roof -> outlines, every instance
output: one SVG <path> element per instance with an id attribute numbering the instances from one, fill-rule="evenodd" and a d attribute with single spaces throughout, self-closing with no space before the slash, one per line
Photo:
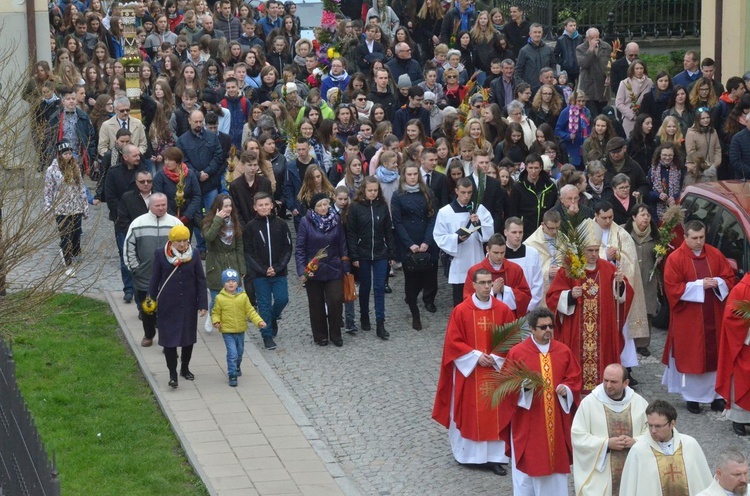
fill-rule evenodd
<path id="1" fill-rule="evenodd" d="M 696 193 L 701 196 L 709 197 L 721 204 L 725 205 L 728 203 L 734 204 L 736 210 L 740 210 L 744 211 L 747 217 L 750 217 L 750 183 L 738 180 L 710 182 L 695 184 L 687 187 L 683 193 L 683 197 L 687 194 L 692 193 Z"/>

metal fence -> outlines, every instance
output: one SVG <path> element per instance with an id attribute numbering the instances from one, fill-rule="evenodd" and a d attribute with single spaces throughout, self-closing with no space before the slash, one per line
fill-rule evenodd
<path id="1" fill-rule="evenodd" d="M 531 21 L 543 24 L 548 38 L 553 39 L 562 34 L 564 20 L 571 17 L 577 20 L 579 30 L 594 26 L 611 36 L 617 36 L 627 38 L 700 36 L 701 0 L 551 0 L 547 1 L 537 0 L 521 0 L 519 3 L 525 7 L 526 15 Z M 503 1 L 497 2 L 507 17 L 510 4 L 518 2 Z"/>
<path id="2" fill-rule="evenodd" d="M 39 436 L 35 425 L 22 397 L 16 381 L 12 348 L 0 338 L 0 495 L 47 496 L 60 496 L 60 486 L 55 461 L 49 462 L 44 445 Z"/>

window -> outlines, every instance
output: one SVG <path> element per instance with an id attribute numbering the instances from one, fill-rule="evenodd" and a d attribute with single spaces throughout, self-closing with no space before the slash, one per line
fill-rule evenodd
<path id="1" fill-rule="evenodd" d="M 722 209 L 717 228 L 717 232 L 715 238 L 715 247 L 719 249 L 726 258 L 735 260 L 738 266 L 740 273 L 744 273 L 748 265 L 747 237 L 742 226 L 734 216 L 729 211 Z"/>
<path id="2" fill-rule="evenodd" d="M 714 219 L 718 209 L 718 205 L 707 199 L 699 197 L 693 197 L 696 199 L 691 203 L 688 202 L 691 197 L 686 197 L 682 205 L 688 205 L 684 221 L 698 220 L 704 223 L 706 227 L 706 231 L 707 242 L 711 242 L 712 238 L 712 232 L 711 232 Z"/>

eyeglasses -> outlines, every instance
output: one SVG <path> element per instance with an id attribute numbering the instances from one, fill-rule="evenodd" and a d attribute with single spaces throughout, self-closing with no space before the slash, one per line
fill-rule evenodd
<path id="1" fill-rule="evenodd" d="M 137 183 L 142 184 L 150 184 L 154 181 L 150 179 L 145 179 L 147 180 L 137 180 Z"/>
<path id="2" fill-rule="evenodd" d="M 445 78 L 448 79 L 457 79 L 458 76 L 452 75 L 446 75 Z"/>
<path id="3" fill-rule="evenodd" d="M 669 422 L 665 423 L 660 425 L 646 424 L 649 430 L 656 430 L 661 429 L 669 425 L 671 423 Z"/>
<path id="4" fill-rule="evenodd" d="M 434 102 L 430 101 L 423 101 L 423 105 L 434 105 Z"/>
<path id="5" fill-rule="evenodd" d="M 359 101 L 366 101 L 366 97 L 357 97 L 356 100 Z"/>
<path id="6" fill-rule="evenodd" d="M 124 109 L 117 109 L 118 113 L 129 113 L 130 111 L 130 109 L 128 108 Z"/>
<path id="7" fill-rule="evenodd" d="M 536 329 L 543 330 L 550 330 L 554 329 L 554 325 L 552 324 L 545 324 L 547 325 L 543 325 L 535 326 Z"/>

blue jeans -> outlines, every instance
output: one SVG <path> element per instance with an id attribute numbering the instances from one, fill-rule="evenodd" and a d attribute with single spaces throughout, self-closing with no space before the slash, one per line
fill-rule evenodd
<path id="1" fill-rule="evenodd" d="M 351 329 L 355 327 L 355 312 L 354 302 L 344 302 L 345 316 L 345 329 Z"/>
<path id="2" fill-rule="evenodd" d="M 389 266 L 387 258 L 380 260 L 360 260 L 359 276 L 360 282 L 359 294 L 360 312 L 362 316 L 369 315 L 369 301 L 371 284 L 374 290 L 375 312 L 377 322 L 385 319 L 385 287 L 389 271 Z"/>
<path id="3" fill-rule="evenodd" d="M 218 189 L 213 190 L 209 191 L 202 194 L 202 199 L 204 212 L 208 212 L 210 208 L 213 201 L 218 194 Z M 206 244 L 205 240 L 202 235 L 201 230 L 201 226 L 197 225 L 193 226 L 193 232 L 196 238 L 196 244 L 201 253 L 206 252 Z"/>
<path id="4" fill-rule="evenodd" d="M 222 334 L 227 350 L 227 373 L 230 378 L 237 378 L 237 369 L 239 369 L 241 364 L 244 351 L 244 342 L 245 332 L 240 333 L 224 333 Z"/>
<path id="5" fill-rule="evenodd" d="M 275 321 L 279 319 L 282 312 L 289 302 L 288 287 L 287 276 L 276 276 L 274 277 L 257 277 L 253 279 L 258 307 L 258 311 L 261 317 L 267 325 L 266 329 L 261 329 L 261 333 L 263 337 L 272 337 L 274 329 L 272 327 Z"/>
<path id="6" fill-rule="evenodd" d="M 119 257 L 121 276 L 123 283 L 123 293 L 135 294 L 133 276 L 124 263 L 123 254 L 123 246 L 126 235 L 125 231 L 121 233 L 116 231 L 115 234 Z"/>

